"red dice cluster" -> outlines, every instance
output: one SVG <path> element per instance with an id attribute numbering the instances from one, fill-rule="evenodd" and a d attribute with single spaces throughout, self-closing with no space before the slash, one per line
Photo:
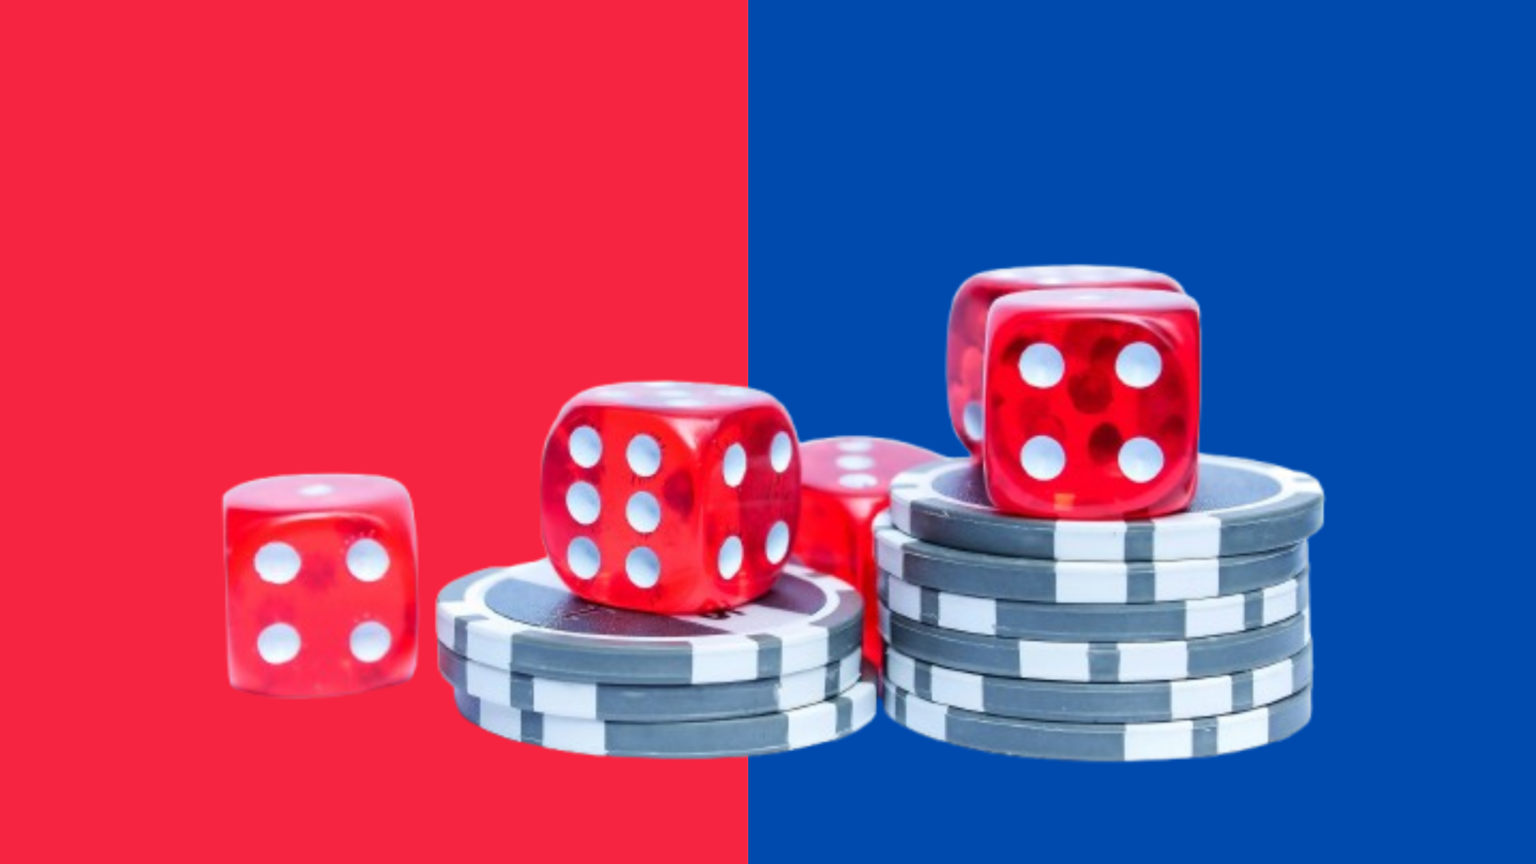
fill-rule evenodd
<path id="1" fill-rule="evenodd" d="M 1183 510 L 1194 497 L 1197 467 L 1200 389 L 1200 330 L 1198 305 L 1169 277 L 1148 271 L 1097 267 L 1047 267 L 997 271 L 976 276 L 963 285 L 955 298 L 949 332 L 949 409 L 958 435 L 982 459 L 987 490 L 995 506 L 1004 512 L 1049 519 L 1106 520 L 1157 516 Z"/>
<path id="2" fill-rule="evenodd" d="M 786 409 L 770 396 L 748 388 L 668 382 L 608 385 L 581 393 L 566 405 L 555 422 L 544 449 L 541 489 L 543 537 L 551 563 L 574 594 L 605 605 L 665 614 L 709 612 L 747 604 L 772 588 L 793 547 L 801 506 L 801 461 L 794 428 Z"/>

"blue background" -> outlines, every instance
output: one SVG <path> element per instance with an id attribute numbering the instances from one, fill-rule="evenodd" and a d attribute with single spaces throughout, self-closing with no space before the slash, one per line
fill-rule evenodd
<path id="1" fill-rule="evenodd" d="M 1526 692 L 1532 671 L 1530 534 L 1533 244 L 1531 21 L 1484 6 L 1239 4 L 1158 8 L 1096 4 L 1023 12 L 956 12 L 948 7 L 772 3 L 751 9 L 751 381 L 788 404 L 803 438 L 872 433 L 959 454 L 944 407 L 944 332 L 952 291 L 972 272 L 1015 264 L 1131 264 L 1171 273 L 1202 303 L 1205 338 L 1203 451 L 1266 460 L 1316 474 L 1328 495 L 1327 525 L 1312 546 L 1318 685 L 1313 723 L 1293 740 L 1257 751 L 1195 762 L 1124 765 L 1067 764 L 996 757 L 928 741 L 883 719 L 845 743 L 751 762 L 751 853 L 760 860 L 964 854 L 1015 859 L 1132 854 L 1137 860 L 1222 854 L 1290 862 L 1326 851 L 1473 855 L 1507 841 L 1529 814 Z"/>

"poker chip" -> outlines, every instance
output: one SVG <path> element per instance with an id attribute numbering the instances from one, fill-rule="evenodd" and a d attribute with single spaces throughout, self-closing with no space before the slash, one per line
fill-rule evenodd
<path id="1" fill-rule="evenodd" d="M 1196 600 L 1124 605 L 1097 604 L 1027 603 L 948 593 L 909 584 L 900 577 L 881 571 L 877 589 L 881 601 L 897 615 L 935 627 L 980 635 L 1056 641 L 1127 642 L 1194 639 L 1258 629 L 1291 618 L 1308 605 L 1308 577 L 1305 569 L 1296 578 L 1271 587 L 1242 594 Z"/>
<path id="2" fill-rule="evenodd" d="M 1042 520 L 1003 514 L 991 506 L 979 465 L 970 459 L 946 460 L 906 471 L 892 482 L 890 515 L 894 526 L 908 536 L 955 549 L 1044 560 L 1120 562 L 1221 558 L 1295 546 L 1320 529 L 1323 518 L 1323 492 L 1315 479 L 1305 474 L 1253 461 L 1200 455 L 1197 494 L 1187 511 L 1174 515 L 1124 522 Z"/>
<path id="3" fill-rule="evenodd" d="M 1312 682 L 1312 649 L 1310 643 L 1298 653 L 1277 663 L 1229 675 L 1164 682 L 1110 683 L 1068 683 L 985 676 L 950 669 L 915 660 L 893 649 L 885 650 L 885 679 L 904 691 L 936 704 L 973 712 L 1026 719 L 1080 723 L 1142 723 L 1181 720 L 1242 712 L 1275 703 L 1298 692 Z"/>
<path id="4" fill-rule="evenodd" d="M 906 655 L 944 667 L 989 675 L 1056 681 L 1106 682 L 1167 681 L 1222 675 L 1267 666 L 1298 653 L 1310 640 L 1307 611 L 1270 626 L 1238 633 L 1187 640 L 1107 643 L 1040 641 L 983 636 L 930 626 L 901 617 L 882 604 L 879 608 L 881 634 L 889 646 Z"/>
<path id="5" fill-rule="evenodd" d="M 948 707 L 921 698 L 886 680 L 882 688 L 885 712 L 894 722 L 930 738 L 974 749 L 1015 756 L 1086 761 L 1134 761 L 1184 759 L 1225 754 L 1262 746 L 1291 736 L 1305 726 L 1311 717 L 1311 685 L 1270 705 L 1239 712 L 1197 719 L 1150 723 L 1106 724 L 1062 723 L 997 716 Z"/>
<path id="6" fill-rule="evenodd" d="M 455 689 L 455 698 L 460 714 L 480 728 L 505 738 L 557 750 L 592 755 L 682 759 L 728 758 L 759 755 L 803 748 L 836 740 L 862 728 L 874 717 L 877 691 L 872 671 L 845 692 L 833 698 L 788 711 L 737 718 L 670 723 L 625 723 L 538 713 L 492 703 Z"/>
<path id="7" fill-rule="evenodd" d="M 860 649 L 863 604 L 855 587 L 796 565 L 787 566 L 772 590 L 750 604 L 712 614 L 667 616 L 603 606 L 577 598 L 564 585 L 546 559 L 527 564 L 483 570 L 450 583 L 439 594 L 437 606 L 438 641 L 461 657 L 497 669 L 561 681 L 653 685 L 698 685 L 775 678 L 828 665 Z"/>
<path id="8" fill-rule="evenodd" d="M 855 652 L 832 664 L 782 676 L 745 681 L 685 686 L 654 686 L 575 682 L 529 676 L 489 667 L 464 658 L 439 643 L 438 660 L 440 673 L 455 689 L 484 703 L 540 714 L 592 720 L 649 723 L 719 719 L 785 712 L 829 700 L 847 691 L 861 679 L 861 655 Z"/>
<path id="9" fill-rule="evenodd" d="M 1170 561 L 1075 562 L 1009 557 L 952 549 L 916 539 L 894 528 L 887 513 L 878 518 L 875 532 L 878 567 L 910 584 L 962 595 L 1039 603 L 1081 603 L 1130 604 L 1202 599 L 1261 590 L 1294 579 L 1307 564 L 1308 552 L 1305 542 L 1241 556 Z"/>

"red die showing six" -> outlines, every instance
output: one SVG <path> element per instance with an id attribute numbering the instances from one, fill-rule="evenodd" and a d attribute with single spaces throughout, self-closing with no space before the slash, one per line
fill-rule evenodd
<path id="1" fill-rule="evenodd" d="M 987 489 L 995 505 L 1004 511 L 1041 518 L 1100 520 L 1157 516 L 1185 509 L 1194 495 L 1198 452 L 1200 329 L 1198 304 L 1184 294 L 1161 291 L 1107 289 L 1033 291 L 1002 298 L 994 304 L 987 323 L 984 466 Z"/>
<path id="2" fill-rule="evenodd" d="M 877 609 L 873 522 L 889 506 L 889 484 L 895 476 L 912 467 L 942 458 L 933 452 L 901 442 L 880 439 L 848 437 L 805 442 L 799 450 L 803 465 L 800 528 L 793 554 L 812 569 L 836 575 L 859 589 L 869 610 Z M 877 614 L 865 614 L 864 656 L 878 667 L 883 660 Z"/>
<path id="3" fill-rule="evenodd" d="M 800 464 L 793 426 L 784 408 L 770 396 L 748 388 L 676 383 L 639 383 L 600 387 L 580 394 L 564 407 L 545 444 L 542 475 L 542 529 L 551 562 L 572 592 L 593 602 L 650 612 L 680 614 L 720 610 L 749 602 L 772 588 L 793 544 L 800 507 Z"/>
<path id="4" fill-rule="evenodd" d="M 1136 288 L 1184 293 L 1182 287 L 1172 278 L 1156 272 L 1130 268 L 1087 266 L 1055 266 L 1019 268 L 991 271 L 974 276 L 961 286 L 953 302 L 948 334 L 947 365 L 948 399 L 952 422 L 957 435 L 973 454 L 980 454 L 984 426 L 982 393 L 983 365 L 988 312 L 998 298 L 1025 291 L 1071 288 Z"/>
<path id="5" fill-rule="evenodd" d="M 410 498 L 402 484 L 382 477 L 343 475 L 273 477 L 240 485 L 225 494 L 228 664 L 231 684 L 238 689 L 274 696 L 327 696 L 358 692 L 409 680 L 416 664 L 416 539 Z"/>

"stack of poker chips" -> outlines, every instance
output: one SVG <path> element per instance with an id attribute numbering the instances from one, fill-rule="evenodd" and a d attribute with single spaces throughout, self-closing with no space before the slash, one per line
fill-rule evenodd
<path id="1" fill-rule="evenodd" d="M 838 580 L 790 564 L 770 591 L 750 604 L 719 613 L 670 616 L 621 609 L 581 600 L 569 591 L 546 559 L 529 564 L 484 570 L 448 584 L 437 598 L 439 669 L 453 687 L 458 709 L 467 720 L 498 736 L 547 748 L 584 754 L 662 758 L 720 758 L 758 755 L 810 746 L 839 738 L 865 726 L 875 715 L 876 685 L 861 673 L 862 602 L 855 589 Z"/>
<path id="2" fill-rule="evenodd" d="M 1186 513 L 1128 522 L 1051 521 L 1007 515 L 989 505 L 980 469 L 972 460 L 947 460 L 913 469 L 893 481 L 890 511 L 876 530 L 881 630 L 886 649 L 883 701 L 887 715 L 912 731 L 956 745 L 1025 757 L 1105 761 L 1193 758 L 1259 747 L 1294 734 L 1310 719 L 1312 664 L 1308 611 L 1308 538 L 1322 525 L 1323 491 L 1311 476 L 1251 461 L 1201 455 L 1197 496 Z"/>

